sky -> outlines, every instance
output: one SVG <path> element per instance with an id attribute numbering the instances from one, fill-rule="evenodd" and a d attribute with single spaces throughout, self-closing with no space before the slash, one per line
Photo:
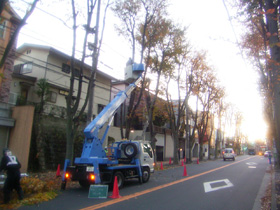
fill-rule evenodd
<path id="1" fill-rule="evenodd" d="M 236 21 L 232 20 L 232 26 L 229 20 L 235 13 L 229 4 L 229 0 L 225 0 L 229 16 L 222 0 L 202 0 L 198 1 L 190 0 L 171 0 L 169 8 L 170 18 L 188 28 L 187 33 L 188 40 L 196 51 L 202 50 L 207 51 L 208 63 L 217 71 L 217 75 L 222 84 L 225 88 L 227 96 L 227 101 L 233 104 L 243 113 L 244 121 L 243 131 L 248 134 L 250 141 L 259 138 L 264 138 L 266 125 L 263 120 L 261 99 L 258 93 L 257 80 L 257 74 L 252 68 L 247 60 L 241 54 L 243 53 L 236 43 L 240 41 L 240 36 L 245 29 Z M 61 20 L 65 20 L 62 10 L 66 11 L 68 9 L 61 3 L 57 4 L 62 4 L 54 7 L 46 7 L 49 5 L 44 5 L 38 4 L 38 7 L 30 17 L 21 31 L 18 40 L 18 47 L 24 43 L 31 43 L 51 46 L 63 52 L 70 54 L 72 46 L 72 33 L 70 28 L 66 26 Z M 123 79 L 125 64 L 130 56 L 129 43 L 115 31 L 116 18 L 110 12 L 107 17 L 105 32 L 98 68 L 119 79 Z M 24 0 L 15 0 L 23 4 Z"/>

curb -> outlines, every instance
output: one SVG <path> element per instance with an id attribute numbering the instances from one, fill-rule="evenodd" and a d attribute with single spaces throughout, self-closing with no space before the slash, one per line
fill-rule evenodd
<path id="1" fill-rule="evenodd" d="M 252 210 L 258 210 L 262 209 L 261 202 L 261 198 L 265 195 L 267 187 L 272 180 L 272 174 L 266 172 L 263 178 L 262 183 L 258 192 L 257 196 L 255 200 L 254 205 Z M 266 171 L 269 170 L 270 166 L 268 166 L 266 170 Z"/>
<path id="2" fill-rule="evenodd" d="M 271 210 L 276 210 L 277 208 L 276 193 L 275 176 L 275 170 L 274 165 L 271 165 L 272 176 L 272 180 L 271 182 L 272 186 L 271 193 Z"/>

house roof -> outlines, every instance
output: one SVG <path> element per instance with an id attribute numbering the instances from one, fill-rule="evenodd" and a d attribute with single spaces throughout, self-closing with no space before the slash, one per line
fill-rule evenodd
<path id="1" fill-rule="evenodd" d="M 49 51 L 49 52 L 65 58 L 68 59 L 69 59 L 72 57 L 50 46 L 41 45 L 26 43 L 25 43 L 18 48 L 17 47 L 17 52 L 21 53 L 27 49 L 28 48 L 35 48 Z M 97 74 L 98 74 L 107 78 L 111 80 L 116 80 L 116 78 L 101 71 L 102 70 L 97 70 Z M 91 66 L 85 63 L 86 64 L 84 64 L 86 68 L 91 69 Z M 82 62 L 80 60 L 76 59 L 74 60 L 78 63 Z"/>

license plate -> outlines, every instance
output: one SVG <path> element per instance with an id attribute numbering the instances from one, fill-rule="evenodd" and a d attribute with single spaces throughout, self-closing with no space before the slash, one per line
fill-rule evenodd
<path id="1" fill-rule="evenodd" d="M 86 171 L 89 172 L 94 172 L 94 167 L 92 166 L 87 166 Z"/>

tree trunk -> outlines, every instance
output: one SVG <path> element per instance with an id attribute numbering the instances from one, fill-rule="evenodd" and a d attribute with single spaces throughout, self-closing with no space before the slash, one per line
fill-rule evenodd
<path id="1" fill-rule="evenodd" d="M 215 159 L 219 158 L 218 157 L 218 148 L 220 140 L 220 129 L 217 130 L 217 135 L 215 143 Z"/>
<path id="2" fill-rule="evenodd" d="M 274 0 L 267 0 L 265 1 L 266 7 L 266 11 L 271 10 L 275 10 L 273 11 L 275 12 L 266 14 L 267 25 L 268 27 L 268 33 L 269 31 L 271 35 L 269 38 L 270 50 L 270 54 L 273 61 L 272 63 L 271 61 L 273 76 L 272 81 L 274 85 L 273 94 L 274 92 L 274 116 L 276 132 L 275 139 L 275 143 L 277 151 L 277 156 L 276 163 L 279 167 L 280 159 L 279 161 L 280 155 L 280 96 L 279 94 L 280 90 L 280 86 L 277 76 L 278 78 L 279 72 L 279 66 L 274 64 L 280 62 L 280 48 L 276 45 L 279 43 L 278 32 L 278 21 L 277 14 L 278 10 L 276 6 L 273 1 Z"/>
<path id="3" fill-rule="evenodd" d="M 208 141 L 208 160 L 210 160 L 211 159 L 210 154 L 211 140 L 211 138 L 209 138 Z"/>
<path id="4" fill-rule="evenodd" d="M 73 165 L 73 159 L 74 149 L 74 145 L 73 124 L 72 118 L 73 117 L 69 116 L 67 118 L 67 130 L 66 134 L 67 139 L 66 148 L 66 159 L 70 160 L 70 164 Z"/>
<path id="5" fill-rule="evenodd" d="M 203 143 L 200 143 L 199 148 L 200 148 L 199 153 L 199 160 L 202 161 L 203 159 L 203 153 L 204 155 L 203 147 Z"/>
<path id="6" fill-rule="evenodd" d="M 153 123 L 150 122 L 149 124 L 149 128 L 150 136 L 151 146 L 154 152 L 154 159 L 155 163 L 157 161 L 157 157 L 156 144 L 156 137 L 155 139 L 156 133 L 154 132 L 154 128 Z"/>
<path id="7" fill-rule="evenodd" d="M 173 134 L 174 148 L 174 165 L 177 165 L 179 162 L 179 143 L 178 136 L 178 132 L 174 131 L 171 133 Z"/>
<path id="8" fill-rule="evenodd" d="M 128 113 L 127 114 L 126 123 L 125 138 L 128 139 L 129 139 L 131 127 L 132 127 L 132 122 L 135 115 L 135 111 L 136 107 L 134 106 L 134 102 L 136 97 L 136 93 L 134 92 L 137 90 L 133 90 L 131 93 L 129 101 Z"/>

